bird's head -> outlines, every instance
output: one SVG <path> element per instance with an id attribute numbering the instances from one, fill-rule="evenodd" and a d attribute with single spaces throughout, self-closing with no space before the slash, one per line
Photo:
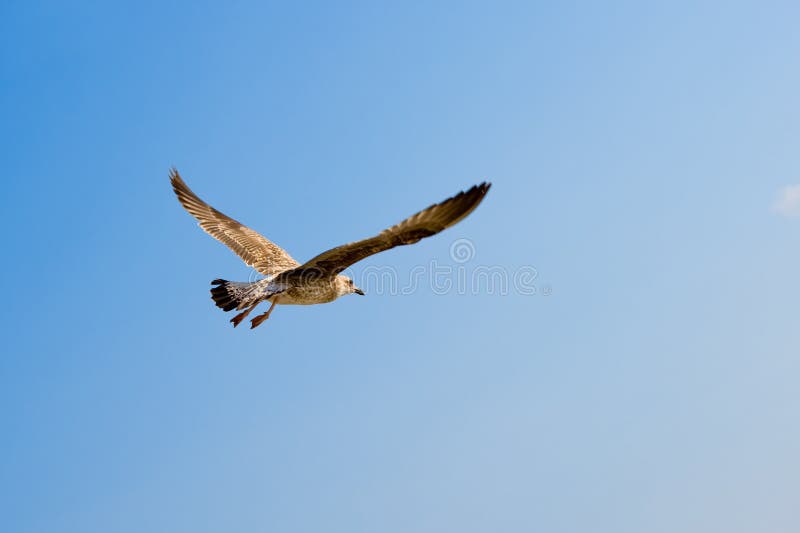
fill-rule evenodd
<path id="1" fill-rule="evenodd" d="M 337 278 L 338 291 L 340 295 L 348 294 L 352 294 L 365 295 L 363 291 L 354 284 L 353 280 L 343 275 L 339 275 Z"/>

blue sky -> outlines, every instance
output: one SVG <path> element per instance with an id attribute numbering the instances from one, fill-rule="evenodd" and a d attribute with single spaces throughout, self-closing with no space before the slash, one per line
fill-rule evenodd
<path id="1" fill-rule="evenodd" d="M 800 489 L 800 358 L 800 266 L 798 201 L 800 126 L 800 10 L 795 2 L 549 3 L 521 2 L 402 3 L 56 4 L 11 1 L 0 6 L 0 158 L 4 172 L 3 355 L 0 359 L 0 513 L 7 531 L 513 532 L 796 532 L 800 526 L 796 497 Z M 394 268 L 401 280 L 432 262 L 471 274 L 481 266 L 512 273 L 534 267 L 536 292 L 440 291 L 423 282 L 410 294 L 392 295 L 367 285 L 368 297 L 347 297 L 327 306 L 279 308 L 259 330 L 234 329 L 208 297 L 211 278 L 246 279 L 252 274 L 232 253 L 199 230 L 173 197 L 166 174 L 173 164 L 201 197 L 277 242 L 301 261 L 337 244 L 361 238 L 485 178 L 495 183 L 484 204 L 467 220 L 436 237 L 368 259 L 351 270 L 357 282 L 367 269 Z M 453 259 L 450 246 L 465 238 L 475 255 L 463 264 Z"/>

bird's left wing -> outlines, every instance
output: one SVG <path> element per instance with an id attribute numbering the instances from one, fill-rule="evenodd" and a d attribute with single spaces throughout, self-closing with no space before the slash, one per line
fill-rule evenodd
<path id="1" fill-rule="evenodd" d="M 210 235 L 226 245 L 240 257 L 249 266 L 253 267 L 263 275 L 273 275 L 296 267 L 300 264 L 295 260 L 284 250 L 257 232 L 220 212 L 199 198 L 186 184 L 174 168 L 170 172 L 170 178 L 174 191 L 184 208 L 199 221 L 200 227 Z"/>
<path id="2" fill-rule="evenodd" d="M 367 257 L 397 246 L 416 243 L 423 238 L 436 234 L 460 221 L 468 215 L 479 205 L 492 184 L 484 182 L 458 194 L 442 202 L 432 205 L 373 237 L 336 247 L 317 256 L 291 271 L 283 273 L 280 277 L 324 277 L 336 275 L 349 266 Z"/>

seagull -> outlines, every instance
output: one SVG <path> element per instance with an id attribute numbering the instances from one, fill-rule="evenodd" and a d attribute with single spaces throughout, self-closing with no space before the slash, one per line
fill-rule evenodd
<path id="1" fill-rule="evenodd" d="M 247 264 L 266 277 L 253 282 L 235 282 L 219 279 L 212 280 L 211 296 L 216 305 L 226 312 L 234 310 L 242 311 L 231 320 L 234 328 L 262 302 L 270 302 L 269 310 L 251 320 L 251 330 L 268 319 L 276 305 L 311 305 L 331 302 L 344 295 L 351 294 L 365 295 L 349 277 L 339 274 L 346 268 L 370 256 L 398 246 L 413 244 L 424 238 L 434 235 L 464 219 L 480 204 L 490 188 L 490 183 L 484 182 L 419 212 L 373 237 L 338 246 L 322 253 L 302 264 L 293 259 L 286 251 L 257 232 L 220 212 L 202 200 L 187 186 L 176 169 L 172 168 L 169 175 L 173 189 L 183 207 L 196 218 L 204 231 L 227 246 Z"/>

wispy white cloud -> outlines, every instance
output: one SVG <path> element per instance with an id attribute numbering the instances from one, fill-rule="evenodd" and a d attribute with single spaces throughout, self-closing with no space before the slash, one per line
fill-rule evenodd
<path id="1" fill-rule="evenodd" d="M 773 204 L 771 210 L 773 212 L 783 216 L 792 217 L 800 217 L 800 184 L 798 184 L 785 186 L 780 190 L 777 198 Z"/>

